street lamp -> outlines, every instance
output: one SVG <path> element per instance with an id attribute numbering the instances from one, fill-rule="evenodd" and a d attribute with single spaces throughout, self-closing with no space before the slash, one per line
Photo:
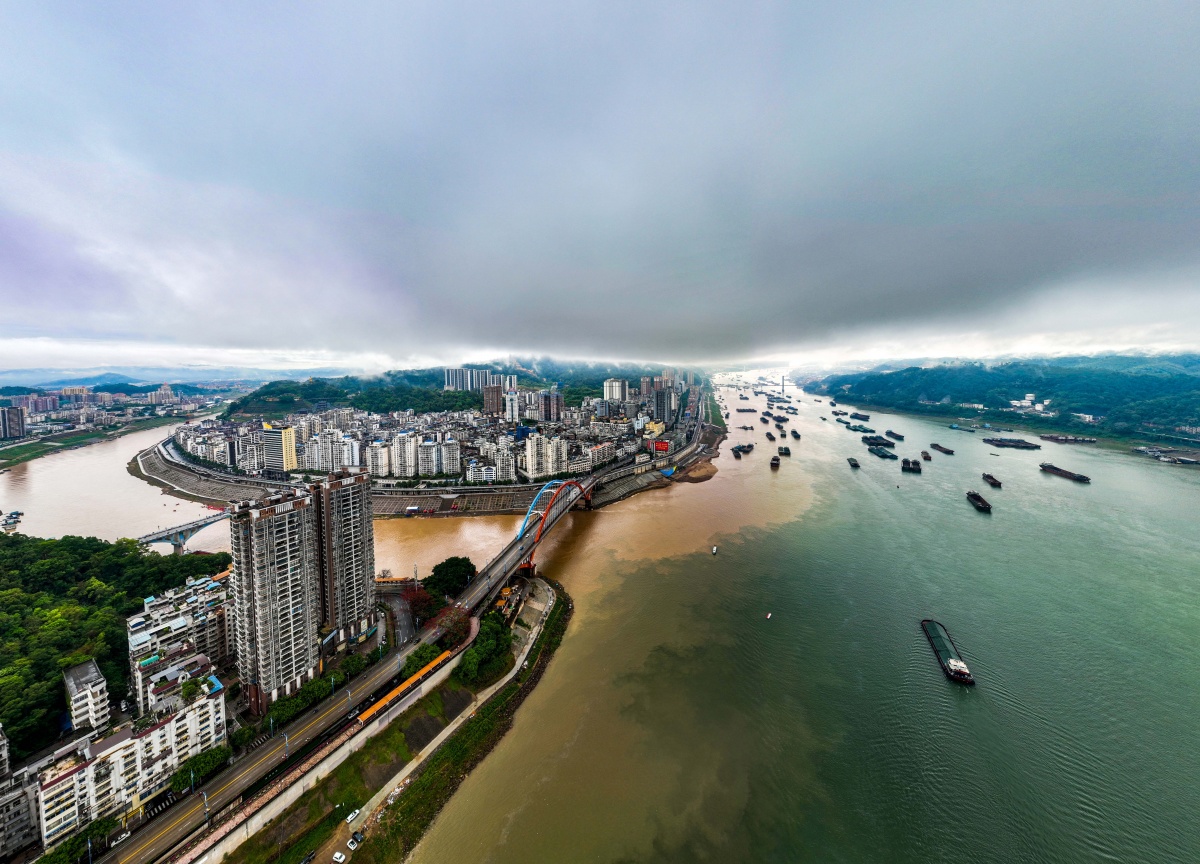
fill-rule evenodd
<path id="1" fill-rule="evenodd" d="M 285 740 L 285 754 L 284 758 L 287 759 L 289 754 L 289 737 L 287 733 L 282 733 Z"/>
<path id="2" fill-rule="evenodd" d="M 203 791 L 202 792 L 205 814 L 205 819 L 207 824 L 209 818 L 209 810 L 207 798 L 207 793 Z"/>

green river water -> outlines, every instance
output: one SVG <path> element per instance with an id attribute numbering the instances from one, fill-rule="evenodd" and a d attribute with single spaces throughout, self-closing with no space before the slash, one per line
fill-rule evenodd
<path id="1" fill-rule="evenodd" d="M 729 444 L 754 439 L 756 452 L 738 462 L 723 453 L 712 481 L 645 494 L 598 513 L 575 516 L 541 563 L 576 596 L 577 616 L 553 664 L 497 750 L 468 778 L 413 857 L 422 864 L 481 862 L 1192 862 L 1200 860 L 1200 662 L 1196 657 L 1200 627 L 1200 473 L 1121 453 L 1045 443 L 1041 452 L 997 451 L 974 436 L 923 420 L 872 413 L 871 427 L 906 434 L 896 452 L 913 457 L 935 441 L 956 449 L 913 477 L 872 455 L 809 396 L 792 424 L 804 435 L 777 473 L 766 466 L 773 450 L 754 414 L 732 415 L 731 424 L 754 423 L 754 433 L 733 430 Z M 979 682 L 971 690 L 945 680 L 918 626 L 924 616 L 946 624 Z M 1093 477 L 1085 486 L 1037 470 L 1045 460 Z M 975 512 L 963 495 L 979 489 L 995 506 L 990 516 Z M 1005 488 L 993 491 L 979 479 L 984 470 L 999 476 Z M 853 454 L 864 466 L 855 473 L 844 460 Z"/>

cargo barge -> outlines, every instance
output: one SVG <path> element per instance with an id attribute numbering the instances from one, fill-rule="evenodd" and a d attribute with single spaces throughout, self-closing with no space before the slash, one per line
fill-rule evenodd
<path id="1" fill-rule="evenodd" d="M 994 488 L 1002 488 L 1002 483 L 990 473 L 982 473 L 982 479 Z"/>
<path id="2" fill-rule="evenodd" d="M 898 457 L 893 453 L 885 448 L 877 446 L 869 446 L 868 451 L 880 458 L 887 459 L 897 459 Z"/>
<path id="3" fill-rule="evenodd" d="M 885 431 L 885 435 L 894 439 L 898 441 L 905 441 L 905 436 L 890 429 Z"/>
<path id="4" fill-rule="evenodd" d="M 928 451 L 922 450 L 921 453 L 921 457 L 923 461 L 931 461 L 932 458 Z"/>
<path id="5" fill-rule="evenodd" d="M 1042 471 L 1064 477 L 1082 483 L 1090 483 L 1090 477 L 1063 469 L 1059 468 L 1051 463 L 1041 463 L 1040 467 Z"/>
<path id="6" fill-rule="evenodd" d="M 954 455 L 954 450 L 943 446 L 936 443 L 930 445 L 932 449 L 947 455 Z"/>
<path id="7" fill-rule="evenodd" d="M 966 493 L 967 499 L 979 512 L 990 513 L 992 508 L 989 502 L 980 495 L 977 491 L 971 490 Z"/>
<path id="8" fill-rule="evenodd" d="M 918 473 L 922 473 L 922 467 L 920 461 L 916 459 L 912 459 L 904 458 L 901 467 L 902 472 Z"/>
<path id="9" fill-rule="evenodd" d="M 974 685 L 975 682 L 956 645 L 943 625 L 933 619 L 923 619 L 920 625 L 946 677 L 953 681 L 967 685 Z"/>
<path id="10" fill-rule="evenodd" d="M 1092 444 L 1097 443 L 1097 438 L 1084 437 L 1069 435 L 1049 434 L 1038 436 L 1043 440 L 1051 441 L 1056 443 L 1069 444 Z"/>
<path id="11" fill-rule="evenodd" d="M 847 459 L 848 463 L 852 468 L 856 469 L 861 466 L 856 458 L 851 457 Z"/>
<path id="12" fill-rule="evenodd" d="M 866 421 L 870 421 L 870 415 L 858 412 L 854 412 L 848 415 L 852 419 Z"/>
<path id="13" fill-rule="evenodd" d="M 1041 449 L 1041 445 L 1030 442 L 1023 439 L 1013 438 L 984 438 L 983 442 L 999 448 L 1007 448 L 1031 450 Z"/>
<path id="14" fill-rule="evenodd" d="M 887 438 L 876 435 L 863 435 L 861 438 L 862 443 L 869 446 L 896 447 L 895 442 Z"/>

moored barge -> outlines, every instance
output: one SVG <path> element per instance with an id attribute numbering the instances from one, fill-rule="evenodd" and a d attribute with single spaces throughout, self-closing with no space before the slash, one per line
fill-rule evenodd
<path id="1" fill-rule="evenodd" d="M 1002 488 L 1002 483 L 990 473 L 982 473 L 982 479 L 994 488 Z"/>
<path id="2" fill-rule="evenodd" d="M 947 455 L 954 455 L 954 450 L 943 446 L 936 443 L 930 445 L 932 449 Z"/>

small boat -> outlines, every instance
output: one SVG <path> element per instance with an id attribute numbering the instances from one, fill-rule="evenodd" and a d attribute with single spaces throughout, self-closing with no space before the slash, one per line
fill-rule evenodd
<path id="1" fill-rule="evenodd" d="M 770 464 L 771 469 L 778 469 L 780 465 L 780 458 L 778 455 L 771 457 Z"/>
<path id="2" fill-rule="evenodd" d="M 991 513 L 992 506 L 978 492 L 971 490 L 966 493 L 966 496 L 969 501 L 979 512 Z"/>
<path id="3" fill-rule="evenodd" d="M 921 451 L 921 456 L 924 461 L 931 461 L 932 458 L 928 451 Z"/>
<path id="4" fill-rule="evenodd" d="M 923 619 L 921 623 L 921 627 L 929 642 L 944 673 L 950 680 L 967 685 L 974 685 L 975 682 L 956 645 L 943 625 L 933 619 Z"/>
<path id="5" fill-rule="evenodd" d="M 994 488 L 1002 488 L 1002 483 L 990 473 L 982 473 L 982 479 Z"/>
<path id="6" fill-rule="evenodd" d="M 776 439 L 775 435 L 769 431 L 765 433 L 768 440 L 771 441 L 775 441 Z"/>
<path id="7" fill-rule="evenodd" d="M 742 451 L 736 447 L 731 451 L 733 454 L 735 459 L 742 459 Z"/>
<path id="8" fill-rule="evenodd" d="M 853 457 L 849 457 L 847 460 L 849 464 L 852 468 L 856 469 L 860 467 L 860 465 L 857 459 Z"/>
<path id="9" fill-rule="evenodd" d="M 712 549 L 712 553 L 714 556 L 717 555 L 718 550 L 718 546 L 713 546 Z"/>
<path id="10" fill-rule="evenodd" d="M 916 459 L 910 459 L 906 458 L 902 460 L 902 472 L 918 473 L 922 473 L 922 467 L 920 461 Z"/>
<path id="11" fill-rule="evenodd" d="M 781 446 L 776 450 L 780 456 L 791 456 L 791 452 L 790 447 L 786 446 Z"/>
<path id="12" fill-rule="evenodd" d="M 771 618 L 772 614 L 771 612 L 767 613 L 766 618 L 768 620 Z"/>

